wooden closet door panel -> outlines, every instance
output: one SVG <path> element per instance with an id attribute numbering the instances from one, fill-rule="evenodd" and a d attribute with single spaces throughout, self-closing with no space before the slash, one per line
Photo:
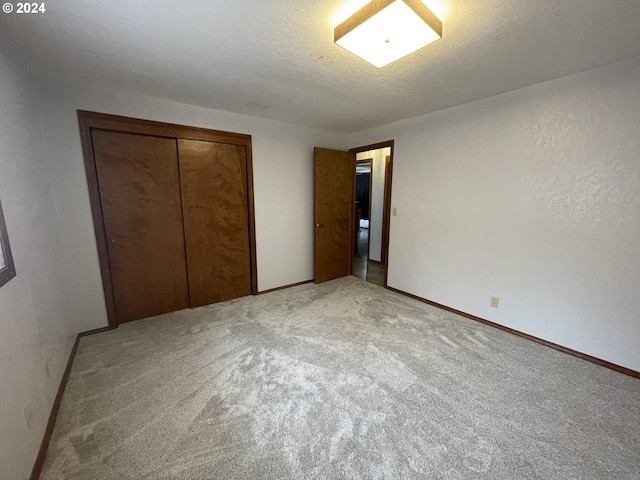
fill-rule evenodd
<path id="1" fill-rule="evenodd" d="M 117 320 L 121 323 L 186 308 L 189 303 L 178 160 L 176 140 L 172 139 L 110 131 L 92 130 L 92 137 L 106 236 Z"/>
<path id="2" fill-rule="evenodd" d="M 196 307 L 251 294 L 251 268 L 249 234 L 246 152 L 245 146 L 179 139 L 178 145 L 184 221 L 191 306 Z"/>

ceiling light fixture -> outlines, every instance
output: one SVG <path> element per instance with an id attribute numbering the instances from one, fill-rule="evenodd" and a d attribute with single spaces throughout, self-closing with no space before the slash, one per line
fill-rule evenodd
<path id="1" fill-rule="evenodd" d="M 379 68 L 395 61 L 429 44 L 434 42 L 442 37 L 442 21 L 420 0 L 373 0 L 358 11 L 334 29 L 334 42 L 359 57 Z"/>

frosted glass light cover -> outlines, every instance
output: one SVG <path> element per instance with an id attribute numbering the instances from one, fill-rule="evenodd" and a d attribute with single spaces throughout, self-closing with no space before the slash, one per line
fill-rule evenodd
<path id="1" fill-rule="evenodd" d="M 441 38 L 439 34 L 426 23 L 402 0 L 397 0 L 348 33 L 338 39 L 336 43 L 364 60 L 379 68 L 407 55 Z"/>

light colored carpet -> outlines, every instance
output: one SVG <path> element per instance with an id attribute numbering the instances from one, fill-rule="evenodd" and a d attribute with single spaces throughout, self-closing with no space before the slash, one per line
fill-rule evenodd
<path id="1" fill-rule="evenodd" d="M 309 285 L 134 322 L 81 341 L 42 475 L 43 479 L 454 479 L 640 479 L 640 381 L 633 379 L 498 330 L 428 306 L 350 276 L 321 285 Z"/>

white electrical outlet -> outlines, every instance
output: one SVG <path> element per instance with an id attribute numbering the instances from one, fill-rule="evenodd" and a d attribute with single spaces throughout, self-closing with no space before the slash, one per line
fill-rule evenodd
<path id="1" fill-rule="evenodd" d="M 491 307 L 495 308 L 499 308 L 499 297 L 491 296 L 490 305 Z"/>
<path id="2" fill-rule="evenodd" d="M 392 216 L 397 216 L 397 207 L 394 207 L 393 209 Z"/>

